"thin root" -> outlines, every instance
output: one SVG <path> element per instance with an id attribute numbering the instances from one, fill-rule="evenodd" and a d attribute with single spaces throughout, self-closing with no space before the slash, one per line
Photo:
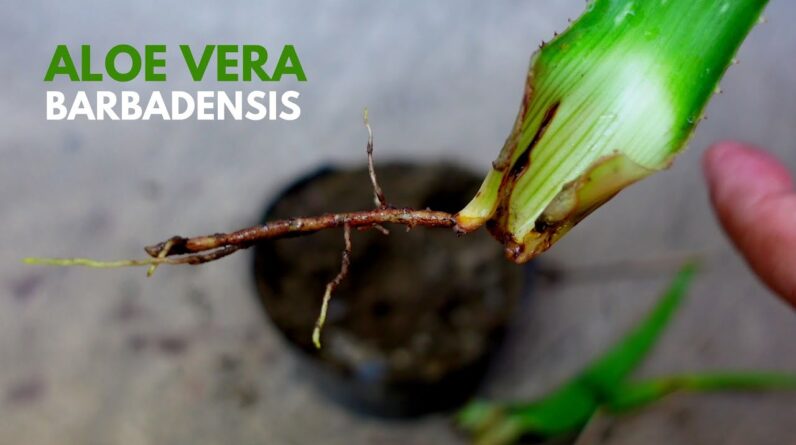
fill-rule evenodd
<path id="1" fill-rule="evenodd" d="M 175 241 L 173 240 L 168 240 L 164 245 L 162 250 L 158 253 L 157 258 L 161 259 L 166 257 L 171 249 Z M 153 264 L 148 267 L 147 273 L 147 277 L 151 277 L 157 269 L 158 264 Z"/>
<path id="2" fill-rule="evenodd" d="M 196 265 L 214 261 L 251 246 L 257 242 L 268 239 L 277 239 L 310 234 L 327 229 L 343 227 L 344 231 L 345 248 L 342 253 L 342 263 L 340 273 L 326 286 L 321 308 L 312 336 L 313 343 L 317 348 L 321 347 L 320 335 L 326 319 L 329 304 L 332 294 L 348 274 L 351 260 L 351 229 L 365 230 L 374 229 L 385 235 L 390 233 L 384 223 L 405 225 L 408 230 L 416 226 L 456 229 L 455 216 L 449 213 L 429 210 L 400 209 L 389 206 L 378 182 L 373 162 L 373 133 L 369 123 L 368 110 L 364 109 L 363 118 L 368 134 L 367 146 L 368 170 L 373 189 L 376 208 L 368 211 L 341 213 L 275 221 L 229 233 L 219 233 L 189 238 L 178 236 L 144 248 L 151 258 L 110 261 L 102 261 L 86 258 L 26 258 L 22 260 L 25 264 L 55 266 L 81 266 L 102 269 L 147 266 L 147 276 L 152 276 L 159 265 Z"/>
<path id="3" fill-rule="evenodd" d="M 374 224 L 372 228 L 378 231 L 384 235 L 387 236 L 391 233 L 389 231 L 387 228 L 380 224 Z"/>
<path id="4" fill-rule="evenodd" d="M 110 261 L 102 261 L 86 258 L 47 258 L 29 257 L 22 260 L 23 263 L 31 265 L 60 266 L 82 266 L 92 268 L 110 269 L 115 268 L 149 266 L 166 264 L 171 265 L 196 265 L 214 261 L 229 255 L 247 246 L 241 246 L 229 245 L 205 253 L 197 254 L 191 254 L 178 257 L 172 257 L 160 256 L 153 258 Z"/>
<path id="5" fill-rule="evenodd" d="M 312 336 L 313 342 L 316 348 L 321 349 L 320 334 L 327 317 L 328 306 L 331 296 L 334 291 L 346 277 L 349 270 L 352 247 L 351 238 L 351 228 L 347 223 L 344 227 L 344 233 L 345 247 L 342 254 L 342 259 L 341 270 L 335 278 L 327 284 L 323 298 L 320 313 L 316 321 Z"/>
<path id="6" fill-rule="evenodd" d="M 226 246 L 248 247 L 259 241 L 270 239 L 277 239 L 309 234 L 324 230 L 348 225 L 352 228 L 372 228 L 376 225 L 397 224 L 413 227 L 443 228 L 454 229 L 456 223 L 454 215 L 444 212 L 425 210 L 388 208 L 365 211 L 333 214 L 274 221 L 229 233 L 219 233 L 189 238 L 175 236 L 166 241 L 144 248 L 151 257 L 160 256 L 167 242 L 172 241 L 172 246 L 166 256 L 172 256 L 207 251 Z"/>
<path id="7" fill-rule="evenodd" d="M 370 177 L 374 192 L 374 201 L 376 206 L 381 209 L 389 207 L 388 205 L 383 191 L 378 183 L 375 171 L 373 159 L 373 135 L 368 116 L 368 110 L 366 107 L 363 114 L 364 123 L 368 132 L 367 150 L 368 164 L 368 168 Z"/>

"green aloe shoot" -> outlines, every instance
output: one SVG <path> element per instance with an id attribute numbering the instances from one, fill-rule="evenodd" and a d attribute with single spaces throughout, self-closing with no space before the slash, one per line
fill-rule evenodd
<path id="1" fill-rule="evenodd" d="M 768 373 L 737 373 L 721 372 L 705 374 L 688 374 L 635 382 L 626 380 L 649 353 L 680 306 L 695 272 L 691 264 L 681 270 L 661 299 L 642 322 L 615 345 L 591 363 L 580 373 L 554 391 L 538 400 L 526 403 L 507 403 L 476 401 L 465 407 L 459 414 L 459 424 L 473 435 L 479 445 L 500 445 L 512 443 L 524 435 L 552 438 L 577 434 L 599 410 L 618 413 L 644 406 L 677 391 L 796 390 L 796 376 Z"/>
<path id="2" fill-rule="evenodd" d="M 591 0 L 585 13 L 564 33 L 556 37 L 533 56 L 520 109 L 513 128 L 476 197 L 455 217 L 460 230 L 467 232 L 486 224 L 492 233 L 505 244 L 508 258 L 523 263 L 550 247 L 573 226 L 628 185 L 668 167 L 689 140 L 721 78 L 748 33 L 758 21 L 768 0 Z"/>

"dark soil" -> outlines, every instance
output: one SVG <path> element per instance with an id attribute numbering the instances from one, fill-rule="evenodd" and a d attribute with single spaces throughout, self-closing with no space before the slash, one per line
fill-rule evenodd
<path id="1" fill-rule="evenodd" d="M 370 412 L 385 414 L 411 414 L 448 407 L 467 398 L 476 386 L 502 333 L 523 283 L 523 269 L 503 259 L 502 247 L 483 230 L 461 237 L 446 229 L 416 228 L 407 232 L 403 226 L 388 226 L 389 237 L 375 230 L 354 231 L 350 273 L 333 295 L 322 336 L 323 348 L 318 352 L 310 340 L 326 285 L 340 270 L 343 241 L 342 230 L 329 230 L 308 236 L 259 244 L 255 250 L 255 271 L 262 304 L 276 327 L 315 364 L 322 363 L 319 376 L 325 386 L 333 385 L 336 392 Z M 401 165 L 377 167 L 380 183 L 391 205 L 454 212 L 462 208 L 477 190 L 482 178 L 447 164 L 418 168 Z M 321 171 L 288 188 L 266 213 L 267 220 L 373 208 L 373 194 L 365 167 L 354 171 Z"/>

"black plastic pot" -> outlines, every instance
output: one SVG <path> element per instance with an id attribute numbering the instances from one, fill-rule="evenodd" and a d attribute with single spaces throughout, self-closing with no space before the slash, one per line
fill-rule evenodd
<path id="1" fill-rule="evenodd" d="M 342 230 L 328 230 L 308 236 L 258 244 L 255 249 L 254 273 L 259 296 L 266 314 L 288 342 L 299 354 L 324 391 L 355 410 L 382 416 L 412 416 L 456 407 L 473 394 L 502 338 L 508 319 L 523 287 L 524 269 L 503 259 L 501 246 L 482 231 L 458 238 L 451 230 L 418 228 L 408 231 L 396 225 L 388 237 L 374 230 L 354 231 L 350 274 L 333 295 L 322 336 L 323 348 L 318 350 L 312 345 L 311 336 L 326 283 L 339 272 L 343 243 Z M 451 165 L 415 166 L 393 164 L 378 168 L 379 180 L 391 205 L 456 212 L 475 194 L 482 178 Z M 324 213 L 369 209 L 375 204 L 365 167 L 354 170 L 320 170 L 290 186 L 267 208 L 263 220 L 269 220 Z"/>

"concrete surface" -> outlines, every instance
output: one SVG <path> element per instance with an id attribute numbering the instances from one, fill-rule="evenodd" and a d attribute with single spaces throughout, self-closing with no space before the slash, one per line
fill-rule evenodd
<path id="1" fill-rule="evenodd" d="M 24 255 L 139 257 L 143 245 L 177 233 L 194 234 L 239 228 L 256 220 L 263 200 L 296 175 L 325 163 L 356 164 L 364 161 L 361 108 L 370 106 L 379 159 L 454 160 L 485 171 L 513 122 L 530 51 L 583 8 L 583 1 L 352 2 L 309 5 L 301 2 L 81 2 L 4 2 L 0 30 L 5 49 L 0 55 L 0 154 L 0 246 L 0 443 L 13 444 L 304 444 L 442 444 L 463 442 L 443 415 L 410 423 L 381 421 L 349 414 L 320 395 L 264 322 L 253 301 L 246 253 L 200 268 L 161 268 L 153 279 L 144 279 L 142 270 L 103 271 L 25 267 L 17 262 Z M 684 255 L 698 251 L 708 259 L 689 302 L 642 373 L 646 375 L 714 368 L 796 370 L 796 316 L 758 283 L 730 247 L 710 214 L 697 160 L 706 145 L 719 138 L 741 138 L 769 148 L 796 170 L 796 99 L 796 2 L 774 0 L 767 11 L 769 22 L 754 31 L 727 77 L 691 147 L 671 170 L 634 187 L 597 212 L 544 257 L 541 268 L 560 270 L 563 280 L 539 283 L 536 294 L 517 314 L 515 333 L 482 392 L 486 396 L 520 399 L 538 394 L 569 375 L 613 340 L 646 310 Z M 310 81 L 300 89 L 303 118 L 293 123 L 211 122 L 47 122 L 44 118 L 44 73 L 55 44 L 91 43 L 102 49 L 122 42 L 180 44 L 236 43 L 295 44 Z M 600 439 L 613 444 L 796 444 L 796 395 L 759 395 L 680 396 L 635 415 L 616 420 Z M 161 89 L 214 89 L 212 82 L 198 86 L 176 73 Z M 134 81 L 130 88 L 144 92 L 153 86 Z M 58 82 L 57 87 L 71 92 L 76 86 Z"/>

